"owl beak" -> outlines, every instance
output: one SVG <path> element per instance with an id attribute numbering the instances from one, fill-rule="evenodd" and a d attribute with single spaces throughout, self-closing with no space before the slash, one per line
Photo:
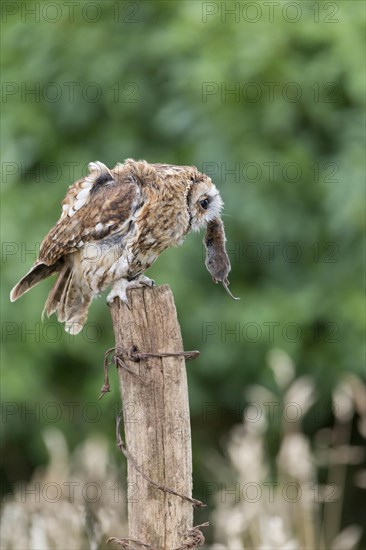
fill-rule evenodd
<path id="1" fill-rule="evenodd" d="M 221 282 L 226 291 L 235 301 L 240 299 L 233 296 L 228 287 L 229 283 L 228 279 L 228 275 L 231 269 L 229 258 L 226 251 L 225 244 L 226 240 L 223 223 L 220 218 L 215 218 L 207 223 L 206 233 L 204 238 L 204 242 L 206 249 L 206 259 L 205 264 L 215 283 Z"/>

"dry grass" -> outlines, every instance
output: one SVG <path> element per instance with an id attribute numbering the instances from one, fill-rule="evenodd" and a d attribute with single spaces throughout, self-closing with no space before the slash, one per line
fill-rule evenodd
<path id="1" fill-rule="evenodd" d="M 122 486 L 123 475 L 118 470 L 108 451 L 106 440 L 101 438 L 85 441 L 70 457 L 63 435 L 57 430 L 49 430 L 43 435 L 49 452 L 50 460 L 47 468 L 36 471 L 30 483 L 19 487 L 15 494 L 7 498 L 2 510 L 1 548 L 9 550 L 40 550 L 63 549 L 74 550 L 88 549 L 93 550 L 106 548 L 105 540 L 111 535 L 121 536 L 127 533 L 126 506 L 126 492 Z M 114 549 L 115 545 L 108 545 L 109 550 Z"/>
<path id="2" fill-rule="evenodd" d="M 244 549 L 267 550 L 296 550 L 300 549 L 333 550 L 349 550 L 357 548 L 362 535 L 362 525 L 352 524 L 341 530 L 345 483 L 348 464 L 361 464 L 364 458 L 364 449 L 350 445 L 351 425 L 356 413 L 359 431 L 365 438 L 366 432 L 365 388 L 363 382 L 355 376 L 349 376 L 340 383 L 333 396 L 334 426 L 330 429 L 319 430 L 312 445 L 310 441 L 302 431 L 302 420 L 316 399 L 316 388 L 309 377 L 294 378 L 295 371 L 288 356 L 284 352 L 274 350 L 269 357 L 281 398 L 274 395 L 262 386 L 256 386 L 248 389 L 249 401 L 253 402 L 253 411 L 246 409 L 243 423 L 232 431 L 228 448 L 229 457 L 232 467 L 231 480 L 216 496 L 216 508 L 212 518 L 217 543 L 211 546 L 212 550 L 239 550 Z M 274 465 L 269 462 L 266 451 L 266 443 L 272 426 L 279 418 L 282 440 Z M 221 459 L 217 457 L 211 463 L 213 472 L 221 472 L 224 479 L 228 479 L 227 464 L 220 464 Z M 360 466 L 354 480 L 359 486 L 365 488 L 365 471 Z M 327 482 L 321 485 L 318 481 L 319 467 L 327 470 Z M 233 482 L 238 483 L 236 492 L 229 494 L 234 487 Z M 258 411 L 267 412 L 259 418 Z"/>

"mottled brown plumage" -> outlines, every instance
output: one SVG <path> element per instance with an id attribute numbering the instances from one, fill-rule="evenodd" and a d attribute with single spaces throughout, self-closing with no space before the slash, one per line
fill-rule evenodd
<path id="1" fill-rule="evenodd" d="M 43 279 L 54 273 L 59 273 L 58 278 L 46 301 L 44 311 L 48 316 L 55 312 L 60 322 L 64 322 L 66 331 L 76 334 L 83 328 L 92 299 L 108 286 L 113 285 L 107 299 L 111 301 L 117 296 L 127 302 L 127 288 L 154 283 L 143 274 L 167 247 L 181 244 L 188 232 L 198 230 L 203 226 L 207 227 L 205 242 L 207 253 L 206 265 L 215 282 L 222 282 L 227 290 L 230 263 L 225 249 L 225 237 L 223 225 L 219 217 L 223 205 L 219 193 L 209 177 L 199 172 L 195 167 L 155 164 L 129 159 L 110 170 L 100 162 L 89 163 L 89 175 L 75 182 L 69 189 L 63 202 L 61 217 L 42 242 L 39 257 L 32 269 L 11 291 L 11 301 L 15 300 Z"/>

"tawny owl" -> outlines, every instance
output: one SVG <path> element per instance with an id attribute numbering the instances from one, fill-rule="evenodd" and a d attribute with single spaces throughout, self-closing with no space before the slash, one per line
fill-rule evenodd
<path id="1" fill-rule="evenodd" d="M 225 236 L 220 214 L 223 204 L 218 191 L 209 177 L 201 173 L 194 166 L 179 166 L 164 164 L 155 164 L 129 159 L 122 164 L 118 164 L 111 170 L 99 162 L 89 163 L 89 175 L 71 185 L 62 204 L 62 216 L 42 242 L 38 259 L 32 268 L 11 291 L 11 301 L 15 300 L 42 280 L 57 272 L 58 278 L 48 297 L 43 312 L 49 316 L 56 311 L 59 322 L 65 322 L 65 330 L 73 334 L 79 333 L 85 322 L 91 300 L 107 287 L 113 285 L 107 299 L 110 303 L 116 296 L 127 303 L 127 289 L 138 286 L 155 284 L 143 274 L 164 250 L 171 246 L 180 245 L 189 231 L 196 231 L 205 226 L 206 265 L 215 282 L 221 282 L 229 293 L 227 276 L 230 270 L 230 264 L 225 247 Z"/>

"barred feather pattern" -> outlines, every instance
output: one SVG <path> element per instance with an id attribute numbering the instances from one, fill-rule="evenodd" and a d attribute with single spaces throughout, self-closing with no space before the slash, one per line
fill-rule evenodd
<path id="1" fill-rule="evenodd" d="M 181 244 L 189 231 L 196 231 L 205 225 L 210 233 L 210 243 L 214 237 L 217 245 L 210 246 L 210 260 L 206 264 L 214 280 L 228 284 L 227 277 L 230 267 L 225 249 L 225 239 L 223 225 L 217 222 L 223 204 L 218 191 L 209 177 L 201 173 L 193 166 L 178 166 L 166 164 L 154 164 L 128 159 L 111 169 L 98 161 L 90 163 L 88 175 L 70 186 L 62 203 L 62 212 L 59 220 L 46 236 L 41 244 L 39 256 L 34 266 L 19 282 L 10 293 L 13 302 L 44 279 L 57 272 L 58 277 L 45 303 L 43 314 L 49 316 L 55 313 L 59 321 L 65 323 L 65 329 L 74 334 L 80 332 L 87 318 L 89 306 L 94 298 L 111 285 L 110 301 L 117 296 L 127 301 L 126 289 L 135 284 L 146 284 L 145 272 L 166 248 Z M 218 261 L 224 261 L 220 268 L 211 256 L 217 252 Z"/>

